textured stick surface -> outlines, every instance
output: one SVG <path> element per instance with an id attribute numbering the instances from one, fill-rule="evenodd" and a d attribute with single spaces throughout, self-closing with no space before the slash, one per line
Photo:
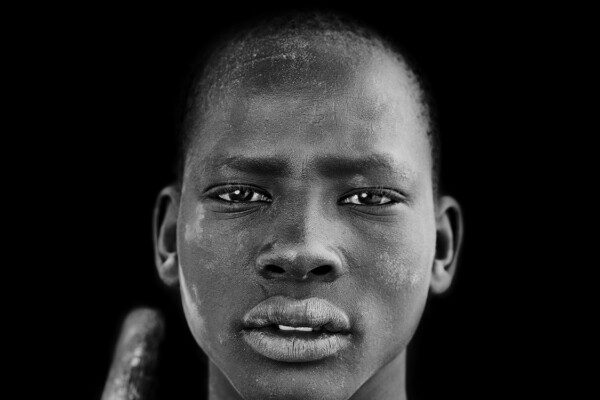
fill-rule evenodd
<path id="1" fill-rule="evenodd" d="M 101 400 L 148 400 L 152 398 L 153 376 L 158 358 L 158 349 L 164 335 L 164 318 L 155 310 L 144 308 L 132 310 L 125 318 L 117 344 L 113 361 Z"/>

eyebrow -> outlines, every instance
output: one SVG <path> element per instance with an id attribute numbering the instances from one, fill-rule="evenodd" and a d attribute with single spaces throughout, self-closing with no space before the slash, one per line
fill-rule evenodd
<path id="1" fill-rule="evenodd" d="M 334 155 L 320 156 L 313 161 L 317 171 L 324 176 L 333 178 L 356 175 L 388 174 L 393 173 L 403 180 L 407 180 L 414 175 L 413 171 L 405 165 L 396 163 L 391 156 L 383 154 L 372 154 L 367 156 L 351 157 Z M 283 157 L 270 156 L 260 157 L 251 157 L 240 155 L 229 155 L 231 156 L 216 157 L 214 161 L 209 164 L 213 169 L 218 170 L 225 168 L 256 175 L 279 177 L 284 177 L 292 175 L 292 167 L 290 161 Z M 308 164 L 312 160 L 306 160 L 304 164 Z"/>
<path id="2" fill-rule="evenodd" d="M 324 157 L 316 162 L 317 168 L 322 175 L 330 177 L 346 176 L 351 175 L 379 173 L 377 174 L 394 172 L 404 177 L 408 177 L 409 171 L 407 167 L 402 165 L 398 165 L 390 156 L 382 154 L 372 154 L 372 155 L 357 157 L 346 157 L 334 156 Z"/>
<path id="3" fill-rule="evenodd" d="M 276 157 L 250 157 L 238 155 L 232 156 L 216 157 L 217 161 L 212 162 L 208 164 L 214 169 L 219 170 L 225 168 L 233 169 L 234 170 L 259 175 L 273 175 L 277 176 L 284 175 L 289 175 L 290 169 L 289 162 L 282 158 Z"/>

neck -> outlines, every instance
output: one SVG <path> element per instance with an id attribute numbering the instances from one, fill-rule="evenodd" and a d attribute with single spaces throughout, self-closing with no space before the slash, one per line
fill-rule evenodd
<path id="1" fill-rule="evenodd" d="M 350 400 L 406 400 L 405 383 L 406 359 L 406 349 L 378 371 L 357 390 Z M 209 361 L 209 400 L 244 400 L 231 384 L 227 378 L 215 364 Z"/>

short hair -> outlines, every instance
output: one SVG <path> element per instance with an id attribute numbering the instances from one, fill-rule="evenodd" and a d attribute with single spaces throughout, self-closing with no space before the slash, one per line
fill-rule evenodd
<path id="1" fill-rule="evenodd" d="M 275 44 L 294 50 L 294 46 L 298 47 L 298 39 L 318 37 L 334 43 L 342 48 L 347 54 L 360 56 L 356 49 L 380 50 L 396 59 L 404 66 L 419 93 L 419 100 L 428 125 L 427 134 L 430 145 L 432 160 L 432 175 L 434 195 L 437 196 L 440 178 L 441 144 L 436 106 L 430 91 L 429 83 L 413 61 L 409 59 L 398 43 L 385 37 L 374 29 L 361 24 L 350 18 L 335 13 L 314 12 L 289 13 L 269 18 L 236 29 L 225 35 L 211 47 L 211 51 L 199 57 L 192 65 L 180 102 L 178 122 L 178 153 L 177 178 L 180 187 L 182 182 L 186 158 L 194 140 L 193 124 L 206 113 L 211 103 L 228 84 L 228 79 L 235 79 L 235 71 L 244 64 L 261 58 L 261 49 Z M 302 57 L 298 57 L 298 62 L 302 63 Z"/>

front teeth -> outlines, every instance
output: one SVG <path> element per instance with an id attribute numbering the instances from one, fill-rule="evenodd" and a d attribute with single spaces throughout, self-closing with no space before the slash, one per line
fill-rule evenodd
<path id="1" fill-rule="evenodd" d="M 301 331 L 306 332 L 317 331 L 321 329 L 314 329 L 310 327 L 293 327 L 282 325 L 278 325 L 278 327 L 280 330 L 287 331 Z"/>

